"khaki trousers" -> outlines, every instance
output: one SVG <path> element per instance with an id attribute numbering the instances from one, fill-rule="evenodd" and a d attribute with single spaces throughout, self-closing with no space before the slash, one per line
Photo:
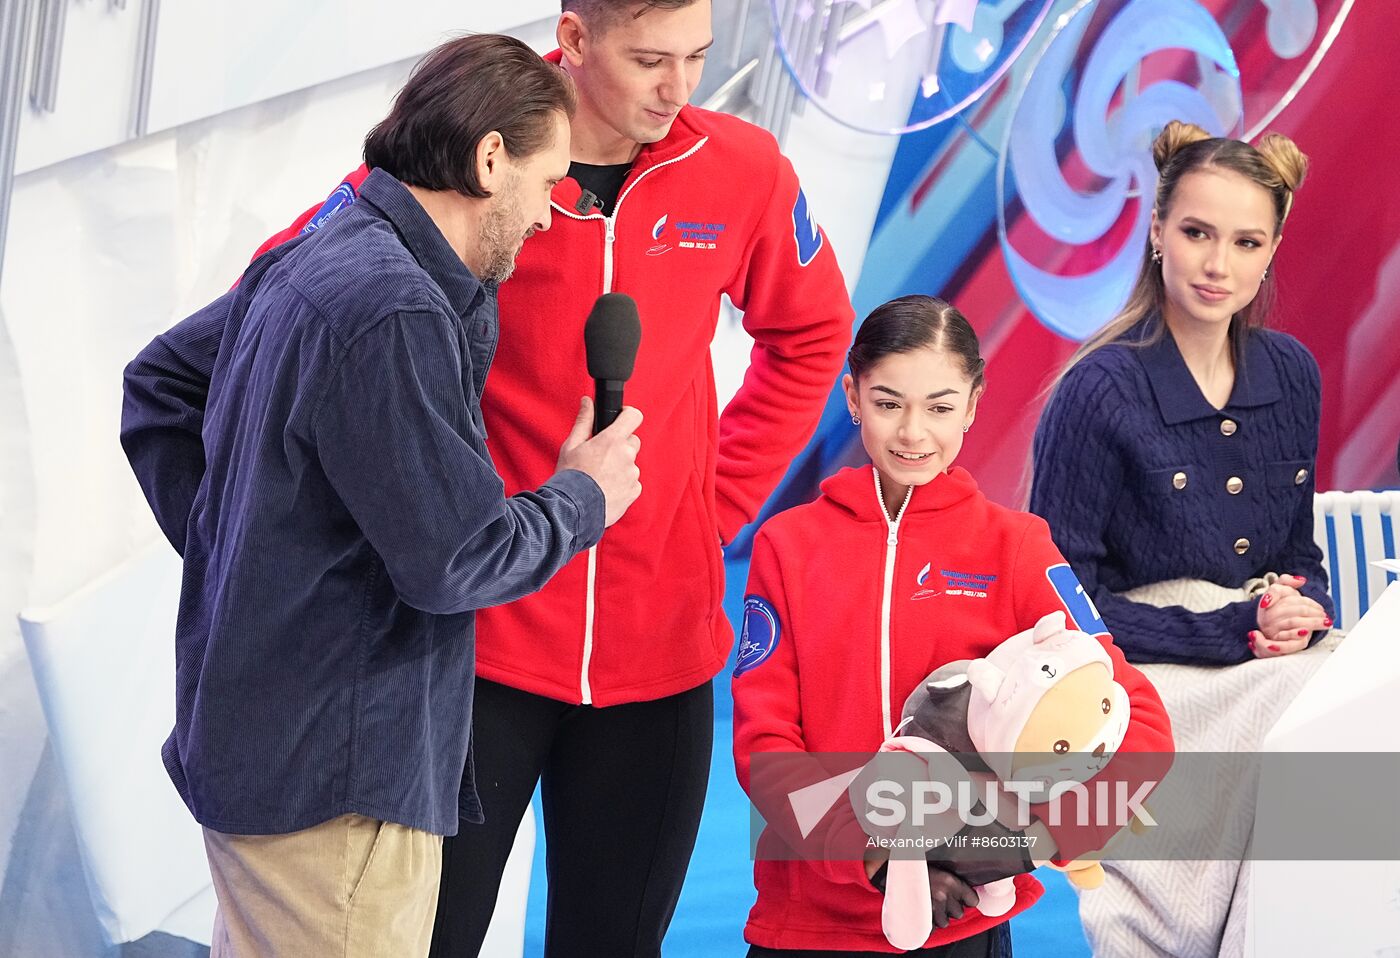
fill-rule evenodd
<path id="1" fill-rule="evenodd" d="M 279 835 L 231 835 L 204 829 L 205 846 L 218 902 L 210 958 L 417 958 L 428 954 L 440 882 L 441 836 L 349 813 L 303 831 Z"/>

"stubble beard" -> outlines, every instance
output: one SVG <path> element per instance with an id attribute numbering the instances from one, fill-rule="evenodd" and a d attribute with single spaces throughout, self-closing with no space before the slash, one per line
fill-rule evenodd
<path id="1" fill-rule="evenodd" d="M 517 177 L 511 177 L 498 192 L 481 224 L 480 244 L 483 251 L 483 280 L 504 283 L 514 272 L 517 256 L 523 243 L 519 225 L 523 221 L 518 196 L 519 181 Z"/>

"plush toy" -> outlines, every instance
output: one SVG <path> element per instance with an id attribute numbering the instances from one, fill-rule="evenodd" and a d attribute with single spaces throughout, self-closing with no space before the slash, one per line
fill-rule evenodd
<path id="1" fill-rule="evenodd" d="M 983 659 L 955 661 L 935 671 L 907 698 L 897 732 L 882 745 L 881 752 L 909 752 L 929 764 L 929 780 L 946 782 L 955 774 L 985 781 L 1033 783 L 1039 801 L 1055 783 L 1087 781 L 1102 769 L 1122 741 L 1128 725 L 1129 705 L 1126 690 L 1113 679 L 1112 662 L 1100 642 L 1086 633 L 1067 629 L 1063 611 L 1044 616 L 1034 628 L 1006 639 Z M 883 928 L 890 943 L 906 951 L 923 946 L 933 928 L 929 878 L 925 861 L 893 857 L 887 865 Z M 1007 913 L 1016 901 L 1013 879 L 1003 878 L 978 886 L 979 910 L 990 917 Z M 1083 862 L 1063 868 L 1077 887 L 1096 888 L 1105 878 L 1098 862 Z M 956 818 L 941 834 L 954 834 L 963 824 Z M 994 822 L 998 835 L 1008 835 L 1008 829 Z"/>

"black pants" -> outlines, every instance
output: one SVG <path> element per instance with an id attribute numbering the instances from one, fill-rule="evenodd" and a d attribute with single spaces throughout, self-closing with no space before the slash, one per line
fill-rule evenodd
<path id="1" fill-rule="evenodd" d="M 482 826 L 463 822 L 458 835 L 444 840 L 441 888 L 430 958 L 476 958 L 494 910 L 502 872 L 537 782 L 541 783 L 548 884 L 545 958 L 657 958 L 676 905 L 695 841 L 708 782 L 714 723 L 711 683 L 661 700 L 602 708 L 571 705 L 478 679 L 474 699 L 473 744 L 476 782 L 486 821 Z"/>
<path id="2" fill-rule="evenodd" d="M 1010 927 L 1009 921 L 981 933 L 943 946 L 900 953 L 907 958 L 1012 958 Z M 888 958 L 888 953 L 854 951 L 779 950 L 751 946 L 746 958 Z"/>

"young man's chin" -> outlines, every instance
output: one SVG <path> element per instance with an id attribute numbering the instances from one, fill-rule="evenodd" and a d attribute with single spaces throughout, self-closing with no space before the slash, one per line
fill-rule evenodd
<path id="1" fill-rule="evenodd" d="M 665 118 L 660 118 L 650 113 L 646 113 L 638 131 L 637 141 L 643 143 L 653 143 L 665 138 L 668 134 L 676 119 L 676 115 Z"/>

